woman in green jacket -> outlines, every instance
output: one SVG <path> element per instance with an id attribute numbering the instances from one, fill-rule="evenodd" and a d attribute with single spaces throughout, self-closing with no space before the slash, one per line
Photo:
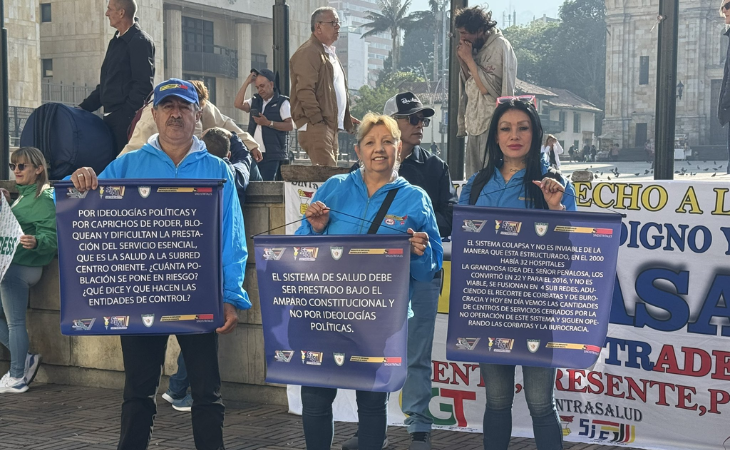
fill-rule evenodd
<path id="1" fill-rule="evenodd" d="M 11 358 L 10 371 L 0 379 L 0 393 L 21 393 L 27 391 L 37 371 L 41 355 L 28 353 L 29 341 L 26 326 L 26 317 L 29 289 L 40 280 L 43 266 L 47 265 L 53 258 L 57 251 L 55 208 L 52 191 L 47 184 L 47 172 L 44 157 L 38 149 L 31 147 L 22 147 L 14 152 L 11 157 L 10 169 L 14 172 L 19 193 L 18 199 L 12 204 L 11 208 L 23 231 L 20 241 L 12 261 L 0 283 L 0 343 L 10 350 Z"/>

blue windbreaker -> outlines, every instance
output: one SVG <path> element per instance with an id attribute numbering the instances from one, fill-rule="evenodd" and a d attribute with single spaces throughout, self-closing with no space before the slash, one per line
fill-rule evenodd
<path id="1" fill-rule="evenodd" d="M 247 255 L 244 222 L 235 187 L 233 175 L 224 161 L 208 153 L 204 143 L 195 137 L 190 152 L 176 167 L 168 155 L 161 150 L 155 133 L 141 149 L 125 154 L 111 162 L 97 178 L 101 179 L 144 178 L 157 179 L 161 178 L 204 179 L 225 179 L 223 190 L 223 215 L 221 235 L 224 288 L 224 302 L 229 303 L 240 309 L 249 309 L 252 304 L 242 286 L 243 284 Z"/>
<path id="2" fill-rule="evenodd" d="M 523 185 L 525 173 L 525 168 L 517 172 L 506 183 L 498 167 L 492 176 L 485 185 L 477 200 L 475 206 L 481 206 L 515 208 L 528 208 L 528 203 L 526 200 Z M 572 211 L 576 211 L 576 200 L 574 187 L 567 180 L 563 179 L 565 183 L 565 190 L 561 202 L 566 208 L 566 210 Z M 459 198 L 459 205 L 469 205 L 471 190 L 476 174 L 473 174 L 463 188 Z M 549 163 L 543 154 L 542 160 L 542 174 L 548 173 Z"/>
<path id="3" fill-rule="evenodd" d="M 400 177 L 377 190 L 370 199 L 360 170 L 356 170 L 348 174 L 337 175 L 330 178 L 320 187 L 312 198 L 312 202 L 321 201 L 331 210 L 329 223 L 322 234 L 366 234 L 388 192 L 395 188 L 400 188 L 383 221 L 388 228 L 381 226 L 378 230 L 377 234 L 397 234 L 400 229 L 404 234 L 409 227 L 418 232 L 426 232 L 429 236 L 429 243 L 423 255 L 410 254 L 410 276 L 419 281 L 430 282 L 441 268 L 443 257 L 443 249 L 435 216 L 431 202 L 425 191 L 408 183 L 404 178 Z M 296 232 L 297 236 L 317 234 L 305 218 Z M 347 217 L 339 212 L 360 218 Z"/>

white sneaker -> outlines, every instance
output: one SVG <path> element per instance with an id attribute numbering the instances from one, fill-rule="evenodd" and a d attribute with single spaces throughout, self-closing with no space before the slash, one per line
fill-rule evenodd
<path id="1" fill-rule="evenodd" d="M 10 376 L 9 372 L 7 372 L 0 381 L 0 393 L 22 393 L 27 391 L 28 387 L 23 378 L 14 378 Z"/>
<path id="2" fill-rule="evenodd" d="M 26 385 L 30 385 L 33 381 L 37 373 L 42 356 L 39 354 L 34 354 L 28 353 L 25 362 L 24 375 L 23 379 Z"/>

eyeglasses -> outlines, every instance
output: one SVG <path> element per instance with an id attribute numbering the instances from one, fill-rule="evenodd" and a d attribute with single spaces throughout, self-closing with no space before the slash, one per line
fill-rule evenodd
<path id="1" fill-rule="evenodd" d="M 524 95 L 520 96 L 505 96 L 497 98 L 496 102 L 497 106 L 508 103 L 519 102 L 525 104 L 530 104 L 535 108 L 537 104 L 536 101 L 536 97 L 533 95 Z"/>
<path id="2" fill-rule="evenodd" d="M 325 23 L 329 24 L 335 28 L 339 28 L 340 26 L 340 22 L 338 21 L 321 21 L 318 23 Z"/>
<path id="3" fill-rule="evenodd" d="M 414 114 L 415 115 L 393 115 L 397 119 L 408 119 L 411 125 L 416 126 L 422 121 L 424 127 L 428 127 L 430 123 L 431 119 L 430 118 L 420 117 Z"/>
<path id="4" fill-rule="evenodd" d="M 17 168 L 16 167 L 21 171 L 26 170 L 24 169 L 28 166 L 34 166 L 33 164 L 21 163 L 17 164 L 13 163 L 9 163 L 9 167 L 11 171 L 13 171 Z"/>

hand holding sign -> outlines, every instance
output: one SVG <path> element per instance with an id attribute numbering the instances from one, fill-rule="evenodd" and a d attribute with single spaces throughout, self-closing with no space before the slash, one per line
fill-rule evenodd
<path id="1" fill-rule="evenodd" d="M 326 227 L 329 221 L 329 210 L 323 202 L 319 201 L 311 203 L 305 212 L 305 216 L 316 233 L 322 233 Z"/>

